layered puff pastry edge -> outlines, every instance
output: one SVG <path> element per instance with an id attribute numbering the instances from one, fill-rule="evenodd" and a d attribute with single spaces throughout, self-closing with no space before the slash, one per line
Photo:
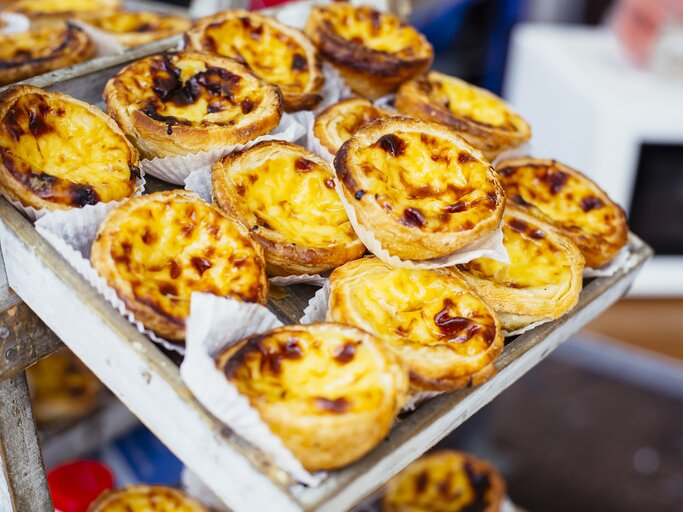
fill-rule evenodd
<path id="1" fill-rule="evenodd" d="M 271 17 L 243 10 L 230 10 L 199 19 L 185 35 L 186 46 L 192 49 L 210 52 L 235 59 L 244 63 L 255 74 L 267 82 L 279 87 L 283 96 L 285 111 L 290 112 L 314 109 L 322 100 L 322 89 L 324 82 L 321 60 L 315 47 L 301 31 L 286 25 Z"/>
<path id="2" fill-rule="evenodd" d="M 0 92 L 0 189 L 11 199 L 33 208 L 54 210 L 85 206 L 97 203 L 120 200 L 133 195 L 139 175 L 137 152 L 113 120 L 98 108 L 66 95 L 47 91 L 29 85 L 18 85 Z"/>
<path id="3" fill-rule="evenodd" d="M 482 151 L 491 161 L 504 151 L 520 146 L 531 139 L 531 128 L 525 120 L 511 109 L 501 98 L 486 90 L 472 85 L 462 80 L 434 71 L 430 71 L 424 75 L 402 85 L 397 92 L 395 103 L 397 110 L 409 116 L 450 126 L 474 147 Z"/>
<path id="4" fill-rule="evenodd" d="M 499 322 L 492 309 L 471 291 L 462 279 L 447 271 L 439 270 L 414 270 L 391 267 L 374 257 L 370 256 L 346 264 L 333 271 L 330 277 L 331 290 L 327 320 L 354 325 L 377 336 L 402 360 L 408 369 L 413 393 L 424 391 L 449 391 L 479 385 L 495 373 L 493 363 L 503 349 L 503 338 Z"/>
<path id="5" fill-rule="evenodd" d="M 509 265 L 483 257 L 448 269 L 462 277 L 475 292 L 494 309 L 504 330 L 510 333 L 536 322 L 557 319 L 572 309 L 577 302 L 581 291 L 584 259 L 576 245 L 557 231 L 554 227 L 512 207 L 506 207 L 503 226 L 504 244 L 510 259 Z"/>
<path id="6" fill-rule="evenodd" d="M 336 191 L 334 174 L 325 161 L 303 147 L 283 141 L 265 141 L 245 150 L 227 155 L 213 165 L 212 172 L 212 187 L 214 203 L 231 218 L 249 230 L 252 238 L 264 248 L 269 275 L 313 274 L 325 271 L 362 256 L 366 249 L 356 235 Z"/>
<path id="7" fill-rule="evenodd" d="M 9 84 L 57 69 L 63 68 L 83 61 L 95 56 L 96 46 L 82 29 L 73 24 L 65 22 L 58 22 L 40 27 L 34 27 L 25 32 L 18 32 L 6 34 L 0 34 L 0 85 Z"/>
<path id="8" fill-rule="evenodd" d="M 248 400 L 271 430 L 309 471 L 334 469 L 352 463 L 377 445 L 388 432 L 395 416 L 404 403 L 408 385 L 407 373 L 392 353 L 377 338 L 355 327 L 332 323 L 284 326 L 246 339 L 226 349 L 216 360 L 217 366 Z"/>
<path id="9" fill-rule="evenodd" d="M 499 227 L 506 199 L 495 173 L 484 156 L 447 127 L 412 119 L 393 117 L 376 120 L 362 128 L 342 145 L 333 162 L 345 199 L 355 212 L 359 223 L 371 232 L 390 254 L 409 260 L 428 260 L 448 255 L 494 232 Z"/>
<path id="10" fill-rule="evenodd" d="M 207 508 L 198 501 L 179 490 L 167 486 L 139 484 L 105 491 L 89 506 L 88 512 L 147 512 L 151 510 L 174 512 L 209 512 Z"/>
<path id="11" fill-rule="evenodd" d="M 622 208 L 615 204 L 600 187 L 580 172 L 553 160 L 525 158 L 502 161 L 496 168 L 501 183 L 511 204 L 525 211 L 529 214 L 553 225 L 565 236 L 574 242 L 581 251 L 588 267 L 597 268 L 609 263 L 628 240 L 628 227 L 625 214 Z"/>
<path id="12" fill-rule="evenodd" d="M 115 39 L 126 48 L 130 48 L 150 43 L 185 31 L 191 27 L 191 19 L 182 16 L 150 11 L 118 11 L 88 15 L 84 21 L 104 32 Z"/>
<path id="13" fill-rule="evenodd" d="M 423 35 L 404 23 L 397 17 L 387 13 L 383 13 L 366 6 L 355 6 L 342 2 L 313 6 L 306 23 L 304 31 L 318 48 L 322 56 L 333 64 L 356 94 L 372 99 L 376 99 L 396 90 L 400 84 L 413 78 L 427 70 L 432 64 L 434 53 L 432 47 Z"/>
<path id="14" fill-rule="evenodd" d="M 22 14 L 30 18 L 33 25 L 39 25 L 51 23 L 55 21 L 77 18 L 81 18 L 89 14 L 96 13 L 111 12 L 119 9 L 122 5 L 122 0 L 13 0 L 5 10 Z"/>
<path id="15" fill-rule="evenodd" d="M 313 129 L 314 135 L 320 142 L 332 155 L 336 155 L 342 144 L 352 136 L 361 128 L 372 121 L 385 117 L 392 117 L 394 113 L 376 106 L 366 98 L 355 97 L 338 102 L 326 108 L 316 116 Z"/>
<path id="16" fill-rule="evenodd" d="M 444 510 L 455 511 L 500 512 L 506 495 L 506 485 L 500 474 L 490 463 L 466 453 L 449 450 L 441 450 L 424 455 L 390 480 L 387 485 L 381 503 L 381 512 L 411 512 Z"/>
<path id="17" fill-rule="evenodd" d="M 130 199 L 112 211 L 101 224 L 91 250 L 91 263 L 143 325 L 158 335 L 175 342 L 185 340 L 185 318 L 189 315 L 191 292 L 202 292 L 262 304 L 266 304 L 268 287 L 262 249 L 252 241 L 244 230 L 225 216 L 216 208 L 187 191 L 176 190 L 165 192 L 159 192 Z"/>
<path id="18" fill-rule="evenodd" d="M 243 144 L 274 129 L 279 123 L 282 113 L 282 98 L 278 89 L 260 80 L 243 65 L 231 59 L 201 52 L 181 51 L 150 56 L 129 64 L 107 83 L 104 94 L 107 110 L 140 151 L 145 158 L 176 156 L 237 144 Z"/>

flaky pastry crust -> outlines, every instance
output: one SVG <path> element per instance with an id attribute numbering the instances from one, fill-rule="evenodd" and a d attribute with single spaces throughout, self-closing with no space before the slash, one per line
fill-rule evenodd
<path id="1" fill-rule="evenodd" d="M 628 238 L 628 227 L 625 214 L 621 207 L 614 203 L 600 187 L 583 174 L 561 163 L 551 160 L 523 158 L 501 162 L 496 168 L 502 185 L 510 203 L 539 219 L 554 225 L 561 233 L 575 243 L 582 253 L 589 267 L 596 268 L 606 264 L 626 245 Z"/>
<path id="2" fill-rule="evenodd" d="M 331 293 L 327 320 L 354 325 L 375 335 L 386 343 L 406 365 L 409 371 L 412 392 L 427 391 L 448 391 L 478 385 L 495 373 L 492 363 L 503 350 L 503 338 L 498 320 L 490 307 L 468 289 L 464 281 L 450 272 L 438 270 L 412 270 L 391 267 L 374 257 L 370 256 L 346 264 L 334 270 L 330 277 Z"/>
<path id="3" fill-rule="evenodd" d="M 189 315 L 191 292 L 203 292 L 262 304 L 266 304 L 268 287 L 262 251 L 241 227 L 228 219 L 216 208 L 187 191 L 176 190 L 146 195 L 130 199 L 111 212 L 100 227 L 91 250 L 91 263 L 143 325 L 160 336 L 179 343 L 185 338 L 185 319 Z"/>
<path id="4" fill-rule="evenodd" d="M 213 165 L 212 172 L 212 188 L 214 203 L 231 218 L 249 230 L 253 239 L 263 246 L 269 275 L 313 274 L 325 271 L 357 258 L 365 252 L 365 248 L 357 237 L 335 190 L 334 174 L 325 161 L 303 147 L 283 141 L 265 141 L 243 151 L 227 155 Z"/>
<path id="5" fill-rule="evenodd" d="M 0 85 L 12 83 L 54 70 L 67 67 L 95 56 L 96 47 L 82 29 L 70 23 L 59 22 L 41 27 L 35 27 L 25 32 L 0 34 Z"/>
<path id="6" fill-rule="evenodd" d="M 341 101 L 328 107 L 316 116 L 313 131 L 315 136 L 320 142 L 332 155 L 336 155 L 341 145 L 365 125 L 377 119 L 394 115 L 391 111 L 374 106 L 371 102 L 364 98 L 355 97 Z"/>
<path id="7" fill-rule="evenodd" d="M 305 27 L 304 31 L 318 48 L 324 58 L 330 61 L 339 71 L 344 79 L 356 94 L 372 99 L 376 99 L 396 90 L 400 84 L 413 78 L 430 68 L 433 58 L 433 49 L 425 37 L 411 27 L 406 25 L 397 17 L 387 13 L 383 13 L 366 6 L 354 6 L 348 3 L 332 3 L 313 6 Z"/>
<path id="8" fill-rule="evenodd" d="M 30 18 L 33 26 L 50 24 L 56 21 L 85 17 L 93 13 L 101 13 L 112 12 L 121 8 L 122 0 L 13 0 L 5 10 L 22 14 Z"/>
<path id="9" fill-rule="evenodd" d="M 208 509 L 199 502 L 181 491 L 167 486 L 153 486 L 140 484 L 106 491 L 99 496 L 88 508 L 88 512 L 148 512 L 152 510 L 160 512 L 208 512 Z"/>
<path id="10" fill-rule="evenodd" d="M 355 211 L 360 224 L 372 232 L 390 254 L 409 260 L 426 260 L 448 255 L 495 231 L 499 227 L 505 202 L 504 195 L 495 173 L 484 156 L 447 127 L 412 119 L 394 117 L 377 120 L 365 126 L 343 144 L 334 161 L 335 168 L 345 199 Z"/>
<path id="11" fill-rule="evenodd" d="M 107 83 L 104 92 L 107 111 L 117 122 L 145 158 L 174 156 L 194 153 L 235 144 L 243 144 L 274 129 L 279 123 L 282 113 L 282 98 L 277 88 L 267 84 L 255 76 L 243 65 L 231 59 L 206 53 L 185 51 L 151 56 L 128 65 Z"/>
<path id="12" fill-rule="evenodd" d="M 460 275 L 478 295 L 494 309 L 504 330 L 511 332 L 536 322 L 559 318 L 575 306 L 582 288 L 583 257 L 576 246 L 551 226 L 512 207 L 508 207 L 505 212 L 503 229 L 504 243 L 510 259 L 510 265 L 485 258 L 480 258 L 450 269 Z"/>
<path id="13" fill-rule="evenodd" d="M 388 482 L 381 504 L 383 512 L 406 512 L 439 511 L 444 510 L 455 511 L 499 512 L 505 499 L 506 485 L 498 471 L 489 463 L 466 453 L 452 450 L 441 450 L 425 455 L 413 463 Z"/>
<path id="14" fill-rule="evenodd" d="M 321 94 L 324 83 L 321 60 L 315 47 L 301 31 L 288 26 L 269 16 L 243 10 L 228 10 L 198 20 L 185 35 L 186 46 L 192 49 L 210 52 L 233 58 L 244 63 L 258 76 L 264 80 L 280 88 L 283 95 L 285 111 L 313 110 L 322 100 Z"/>
<path id="15" fill-rule="evenodd" d="M 125 47 L 130 48 L 146 44 L 181 33 L 189 29 L 191 25 L 190 19 L 182 16 L 148 11 L 119 11 L 107 13 L 98 13 L 86 16 L 85 21 L 114 38 Z"/>
<path id="16" fill-rule="evenodd" d="M 402 85 L 398 90 L 395 102 L 396 109 L 407 115 L 428 121 L 440 123 L 451 127 L 474 147 L 482 151 L 491 161 L 502 152 L 519 146 L 531 139 L 531 129 L 527 122 L 500 98 L 488 91 L 477 87 L 457 78 L 433 71 Z"/>
<path id="17" fill-rule="evenodd" d="M 407 373 L 395 357 L 377 338 L 355 327 L 332 323 L 284 326 L 239 342 L 217 357 L 217 365 L 259 413 L 262 419 L 309 471 L 338 468 L 358 459 L 374 447 L 388 432 L 392 422 L 404 402 L 408 384 Z"/>
<path id="18" fill-rule="evenodd" d="M 64 209 L 123 199 L 135 193 L 136 180 L 139 176 L 138 154 L 113 120 L 98 108 L 63 94 L 50 92 L 29 85 L 17 85 L 0 92 L 0 189 L 11 199 L 37 209 Z"/>

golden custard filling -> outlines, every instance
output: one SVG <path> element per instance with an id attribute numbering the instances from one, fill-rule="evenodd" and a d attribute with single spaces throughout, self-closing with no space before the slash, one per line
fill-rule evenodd
<path id="1" fill-rule="evenodd" d="M 510 259 L 510 265 L 487 258 L 478 258 L 460 267 L 477 277 L 511 288 L 527 288 L 563 285 L 568 289 L 571 281 L 571 263 L 566 252 L 551 240 L 547 238 L 544 230 L 539 228 L 513 216 L 506 215 L 503 227 L 504 244 Z"/>
<path id="2" fill-rule="evenodd" d="M 375 120 L 386 117 L 386 113 L 376 107 L 369 105 L 357 105 L 352 108 L 344 110 L 342 115 L 339 119 L 333 126 L 337 136 L 342 143 L 350 138 L 365 125 Z"/>
<path id="3" fill-rule="evenodd" d="M 150 491 L 143 491 L 132 489 L 118 491 L 117 495 L 111 496 L 106 500 L 106 508 L 101 510 L 108 512 L 197 512 L 198 508 L 195 504 L 187 502 L 179 493 L 157 487 L 153 487 Z"/>
<path id="4" fill-rule="evenodd" d="M 501 183 L 511 203 L 526 207 L 533 205 L 554 224 L 566 228 L 578 228 L 587 233 L 598 235 L 615 230 L 613 223 L 615 218 L 613 205 L 606 202 L 595 194 L 595 190 L 588 182 L 553 166 L 538 164 L 498 168 Z"/>
<path id="5" fill-rule="evenodd" d="M 240 16 L 211 24 L 205 30 L 202 46 L 207 50 L 244 62 L 257 76 L 286 90 L 293 91 L 303 91 L 308 87 L 311 77 L 305 51 L 296 40 L 268 23 L 261 23 L 258 19 L 246 16 Z"/>
<path id="6" fill-rule="evenodd" d="M 125 83 L 125 90 L 119 89 L 129 104 L 137 106 L 144 114 L 153 119 L 167 123 L 171 132 L 171 125 L 205 126 L 213 124 L 231 126 L 242 124 L 251 113 L 258 108 L 264 97 L 259 83 L 249 77 L 238 75 L 226 69 L 211 66 L 201 59 L 163 55 L 150 59 L 146 59 L 132 65 L 128 72 L 118 77 L 117 81 Z"/>
<path id="7" fill-rule="evenodd" d="M 357 199 L 367 194 L 388 214 L 394 216 L 397 222 L 429 232 L 456 232 L 470 230 L 483 218 L 488 218 L 497 203 L 497 190 L 494 182 L 490 177 L 488 164 L 479 160 L 447 139 L 425 133 L 400 131 L 384 135 L 371 145 L 360 149 L 355 158 L 354 166 L 359 167 L 365 189 L 356 195 Z"/>
<path id="8" fill-rule="evenodd" d="M 136 299 L 181 324 L 189 314 L 191 292 L 204 292 L 251 302 L 258 302 L 261 286 L 262 264 L 249 240 L 239 232 L 233 223 L 214 208 L 196 201 L 185 201 L 172 198 L 167 200 L 149 201 L 132 210 L 118 226 L 111 247 L 111 255 L 118 275 L 129 284 Z"/>
<path id="9" fill-rule="evenodd" d="M 446 79 L 440 79 L 430 74 L 427 79 L 430 85 L 428 95 L 431 102 L 441 104 L 458 117 L 467 119 L 508 131 L 515 131 L 521 128 L 524 124 L 523 120 L 509 108 L 505 102 L 492 94 L 463 82 L 458 82 Z"/>
<path id="10" fill-rule="evenodd" d="M 246 208 L 255 216 L 259 225 L 279 233 L 289 241 L 308 247 L 328 247 L 332 245 L 350 243 L 356 240 L 356 236 L 341 202 L 335 190 L 334 176 L 329 169 L 298 154 L 279 149 L 275 156 L 262 160 L 261 152 L 254 153 L 254 158 L 242 160 L 238 171 L 228 175 L 228 180 L 231 186 L 239 195 Z"/>
<path id="11" fill-rule="evenodd" d="M 183 18 L 150 12 L 117 12 L 105 16 L 92 18 L 88 20 L 89 23 L 103 30 L 108 32 L 124 34 L 129 33 L 142 33 L 177 30 L 180 31 L 188 25 Z"/>
<path id="12" fill-rule="evenodd" d="M 18 65 L 38 59 L 50 57 L 64 47 L 69 41 L 69 29 L 67 25 L 63 24 L 55 26 L 48 26 L 23 32 L 0 35 L 0 63 L 7 65 Z"/>
<path id="13" fill-rule="evenodd" d="M 343 331 L 331 325 L 322 332 L 317 332 L 304 328 L 298 329 L 292 326 L 251 338 L 232 355 L 224 367 L 226 377 L 245 395 L 252 401 L 261 401 L 286 403 L 293 413 L 321 415 L 363 412 L 377 408 L 383 403 L 385 361 L 376 354 L 375 350 L 360 340 L 349 337 L 348 331 Z"/>
<path id="14" fill-rule="evenodd" d="M 355 44 L 364 46 L 376 51 L 395 55 L 402 58 L 413 58 L 419 56 L 421 48 L 424 44 L 418 32 L 410 26 L 404 24 L 395 16 L 387 15 L 366 6 L 349 6 L 341 4 L 333 4 L 323 8 L 323 18 L 329 28 L 342 38 Z"/>
<path id="15" fill-rule="evenodd" d="M 132 158 L 131 151 L 123 135 L 116 132 L 104 121 L 80 104 L 37 93 L 21 95 L 7 112 L 0 124 L 0 151 L 5 167 L 19 183 L 45 200 L 75 206 L 122 199 L 132 194 L 138 169 L 130 164 Z"/>
<path id="16" fill-rule="evenodd" d="M 340 285 L 344 294 L 350 294 L 348 303 L 353 305 L 353 313 L 361 318 L 364 326 L 371 326 L 371 332 L 391 344 L 393 349 L 403 352 L 419 350 L 425 347 L 442 347 L 462 356 L 477 356 L 488 349 L 496 337 L 495 321 L 482 302 L 459 284 L 457 280 L 433 271 L 392 268 L 378 262 L 371 271 L 364 271 L 369 265 L 359 267 L 360 272 L 352 279 L 345 279 Z M 351 320 L 342 317 L 340 321 Z"/>
<path id="17" fill-rule="evenodd" d="M 120 3 L 118 1 L 106 0 L 103 1 L 99 0 L 17 0 L 11 4 L 12 10 L 17 11 L 31 13 L 48 13 L 77 12 L 96 11 L 103 8 L 108 9 L 115 7 Z"/>

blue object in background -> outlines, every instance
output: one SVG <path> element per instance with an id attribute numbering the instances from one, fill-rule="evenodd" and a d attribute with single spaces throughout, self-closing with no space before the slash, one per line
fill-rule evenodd
<path id="1" fill-rule="evenodd" d="M 453 42 L 461 26 L 466 13 L 475 0 L 448 0 L 440 3 L 427 13 L 422 12 L 417 12 L 411 21 L 419 31 L 423 33 L 433 46 L 436 52 L 442 51 L 448 48 Z"/>
<path id="2" fill-rule="evenodd" d="M 180 477 L 183 466 L 182 462 L 178 459 L 143 425 L 99 450 L 94 456 L 109 466 L 115 474 L 115 486 L 119 487 L 138 483 L 157 484 L 176 486 L 180 485 Z"/>

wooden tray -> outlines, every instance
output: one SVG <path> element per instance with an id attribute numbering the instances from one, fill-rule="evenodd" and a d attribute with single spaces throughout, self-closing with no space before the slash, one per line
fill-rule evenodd
<path id="1" fill-rule="evenodd" d="M 65 261 L 6 200 L 0 198 L 0 243 L 10 286 L 66 344 L 82 359 L 128 408 L 234 511 L 290 511 L 313 510 L 339 512 L 355 505 L 492 400 L 564 341 L 626 293 L 639 269 L 652 254 L 651 249 L 634 235 L 630 235 L 627 262 L 614 276 L 587 280 L 577 306 L 565 317 L 541 326 L 510 341 L 495 364 L 498 374 L 478 388 L 442 395 L 422 405 L 414 412 L 403 416 L 387 438 L 363 459 L 343 469 L 332 472 L 318 488 L 304 488 L 296 485 L 261 452 L 233 433 L 209 414 L 193 397 L 180 378 L 176 356 L 170 356 L 134 328 Z M 105 57 L 28 81 L 51 90 L 64 92 L 93 104 L 100 104 L 105 81 L 129 61 L 174 46 L 178 38 L 171 38 L 121 55 Z M 315 288 L 303 285 L 286 288 L 286 297 L 270 301 L 269 307 L 286 323 L 296 323 Z M 150 190 L 163 186 L 159 182 L 149 180 Z"/>

